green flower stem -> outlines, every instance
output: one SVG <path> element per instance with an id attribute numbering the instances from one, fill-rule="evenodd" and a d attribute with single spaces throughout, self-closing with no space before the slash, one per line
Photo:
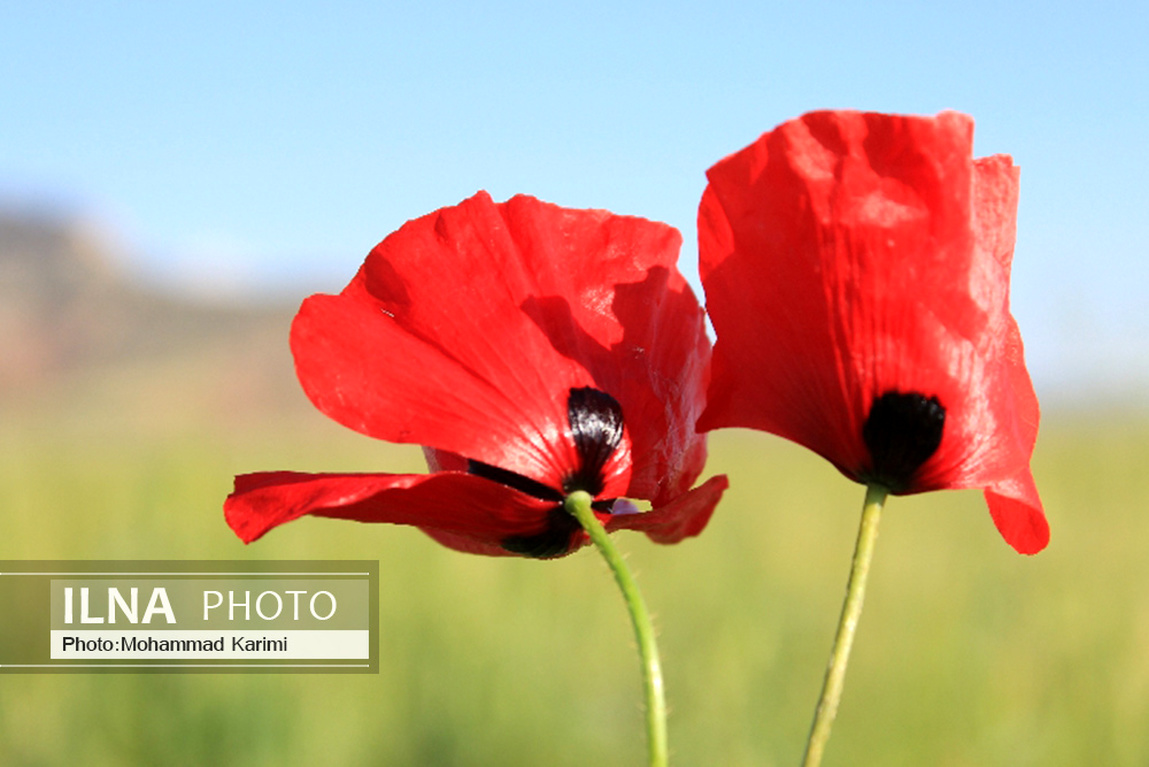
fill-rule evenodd
<path id="1" fill-rule="evenodd" d="M 862 611 L 867 578 L 877 536 L 881 512 L 888 492 L 886 488 L 876 485 L 868 485 L 845 599 L 821 694 L 808 740 L 802 767 L 818 767 L 840 702 L 847 664 L 858 622 Z"/>
<path id="2" fill-rule="evenodd" d="M 661 668 L 652 621 L 633 576 L 623 558 L 592 510 L 592 496 L 584 491 L 576 491 L 565 497 L 564 508 L 578 520 L 608 564 L 621 590 L 629 612 L 635 632 L 642 666 L 643 681 L 645 690 L 649 765 L 653 767 L 665 767 L 668 763 L 666 708 Z"/>

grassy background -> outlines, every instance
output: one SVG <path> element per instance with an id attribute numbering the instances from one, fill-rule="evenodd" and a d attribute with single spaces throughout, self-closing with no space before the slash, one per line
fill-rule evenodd
<path id="1" fill-rule="evenodd" d="M 242 368 L 172 362 L 167 368 L 117 369 L 0 408 L 0 559 L 233 559 L 360 558 L 381 560 L 381 669 L 379 675 L 0 675 L 0 764 L 439 765 L 621 765 L 642 763 L 644 752 L 638 669 L 628 619 L 612 581 L 593 549 L 555 562 L 472 557 L 445 550 L 414 529 L 303 519 L 246 548 L 228 531 L 219 508 L 235 473 L 262 469 L 422 471 L 419 451 L 376 443 L 330 423 L 304 405 L 261 407 L 258 392 L 235 395 Z M 826 765 L 1143 765 L 1149 763 L 1149 471 L 1149 421 L 1139 416 L 1063 412 L 1047 414 L 1033 467 L 1054 529 L 1051 548 L 1034 558 L 1018 556 L 998 537 L 977 491 L 892 499 L 885 513 L 867 603 Z M 798 446 L 760 434 L 731 430 L 713 436 L 708 473 L 728 472 L 733 485 L 705 535 L 675 547 L 659 547 L 639 535 L 620 534 L 660 628 L 670 705 L 672 759 L 679 765 L 794 765 L 800 756 L 841 602 L 863 491 Z M 3 615 L 2 631 L 20 631 L 18 618 Z"/>

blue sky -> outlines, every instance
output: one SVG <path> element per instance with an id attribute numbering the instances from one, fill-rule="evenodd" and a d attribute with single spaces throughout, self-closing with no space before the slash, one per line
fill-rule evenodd
<path id="1" fill-rule="evenodd" d="M 666 221 L 684 231 L 683 271 L 696 275 L 695 216 L 707 166 L 788 118 L 825 106 L 921 114 L 954 108 L 976 117 L 976 154 L 1011 153 L 1023 171 L 1012 297 L 1039 394 L 1105 396 L 1149 387 L 1149 226 L 1145 127 L 1149 121 L 1149 6 L 1143 3 L 1053 4 L 987 2 L 873 3 L 525 3 L 197 2 L 0 2 L 0 201 L 71 209 L 106 222 L 147 270 L 196 287 L 232 282 L 320 291 L 339 290 L 373 244 L 405 221 L 487 188 L 498 200 L 523 191 L 566 206 L 604 208 Z"/>

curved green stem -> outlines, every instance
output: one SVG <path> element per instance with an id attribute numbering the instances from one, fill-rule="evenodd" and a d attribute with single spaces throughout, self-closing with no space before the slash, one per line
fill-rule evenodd
<path id="1" fill-rule="evenodd" d="M 666 708 L 661 667 L 651 618 L 633 577 L 622 556 L 593 512 L 591 495 L 583 491 L 575 491 L 564 499 L 564 508 L 578 520 L 608 564 L 621 590 L 632 620 L 640 655 L 645 693 L 649 765 L 653 767 L 665 767 L 668 763 Z"/>
<path id="2" fill-rule="evenodd" d="M 868 485 L 845 599 L 821 694 L 808 740 L 802 767 L 817 767 L 821 762 L 822 756 L 839 704 L 847 665 L 858 621 L 862 612 L 867 578 L 877 535 L 881 511 L 888 492 L 883 486 Z"/>

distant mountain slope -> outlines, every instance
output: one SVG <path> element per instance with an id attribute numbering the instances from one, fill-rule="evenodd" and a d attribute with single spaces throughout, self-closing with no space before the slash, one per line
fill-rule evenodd
<path id="1" fill-rule="evenodd" d="M 269 388 L 298 394 L 287 349 L 287 333 L 296 304 L 199 302 L 142 285 L 116 265 L 126 261 L 90 229 L 76 221 L 50 216 L 18 215 L 0 210 L 0 402 L 31 394 L 61 382 L 84 380 L 97 372 L 129 366 L 171 365 L 177 360 L 200 358 L 219 368 L 216 378 L 238 371 L 251 387 L 253 375 Z M 156 385 L 165 385 L 159 376 Z"/>

